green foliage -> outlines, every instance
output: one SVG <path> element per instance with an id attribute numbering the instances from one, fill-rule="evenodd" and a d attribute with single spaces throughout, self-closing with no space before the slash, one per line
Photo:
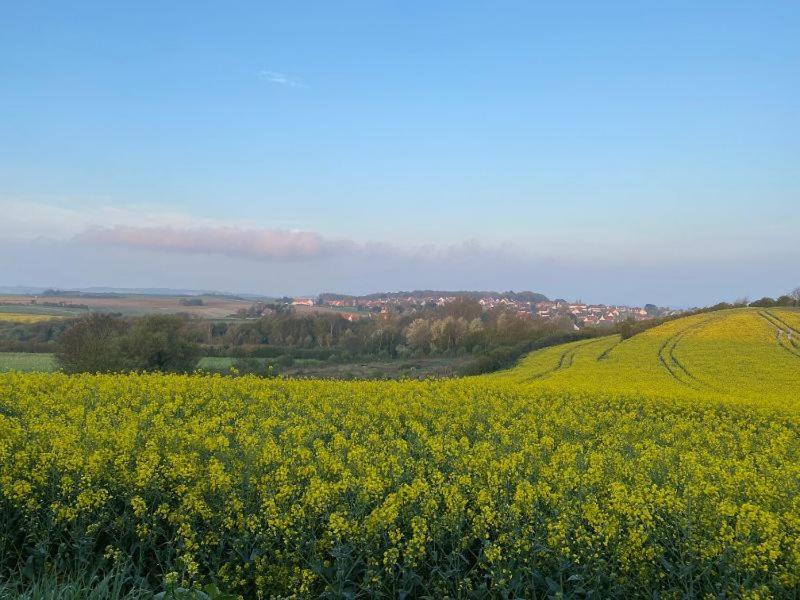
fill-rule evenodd
<path id="1" fill-rule="evenodd" d="M 194 306 L 204 306 L 203 298 L 184 298 L 180 300 L 180 304 L 187 307 Z"/>
<path id="2" fill-rule="evenodd" d="M 763 308 L 778 307 L 791 307 L 800 305 L 798 300 L 789 295 L 783 295 L 776 299 L 768 297 L 764 297 L 749 304 L 750 307 L 759 307 Z"/>
<path id="3" fill-rule="evenodd" d="M 212 334 L 205 341 L 208 354 L 256 356 L 274 358 L 282 354 L 295 359 L 313 359 L 346 362 L 350 360 L 384 360 L 417 356 L 444 356 L 453 357 L 470 354 L 491 356 L 492 351 L 502 348 L 514 348 L 573 329 L 571 321 L 555 322 L 517 316 L 515 311 L 503 308 L 485 311 L 476 299 L 466 296 L 447 304 L 410 311 L 394 312 L 351 321 L 338 314 L 321 312 L 298 314 L 286 309 L 273 311 L 260 318 L 244 322 L 219 324 L 205 332 Z M 270 307 L 263 306 L 256 313 L 261 314 Z M 282 368 L 290 365 L 276 364 Z"/>
<path id="4" fill-rule="evenodd" d="M 122 371 L 129 368 L 130 362 L 126 358 L 122 349 L 123 336 L 127 333 L 130 324 L 115 315 L 100 313 L 92 313 L 79 319 L 59 337 L 59 345 L 56 355 L 60 368 L 67 373 L 93 372 L 93 373 Z"/>
<path id="5" fill-rule="evenodd" d="M 199 358 L 199 347 L 187 339 L 184 329 L 185 322 L 182 318 L 172 315 L 152 315 L 136 319 L 120 344 L 130 369 L 163 372 L 189 372 L 193 370 Z"/>
<path id="6" fill-rule="evenodd" d="M 37 574 L 13 573 L 4 580 L 0 580 L 0 600 L 240 600 L 240 596 L 223 592 L 214 584 L 208 584 L 198 589 L 182 587 L 172 582 L 174 575 L 168 575 L 163 587 L 163 591 L 154 591 L 143 578 L 133 576 L 134 570 L 131 565 L 113 567 L 105 572 L 99 568 L 95 573 L 73 569 L 63 574 L 57 574 L 49 569 Z"/>
<path id="7" fill-rule="evenodd" d="M 0 351 L 8 352 L 49 353 L 54 352 L 57 338 L 72 325 L 73 321 L 66 319 L 52 319 L 31 323 L 16 323 L 6 322 L 0 319 Z"/>
<path id="8" fill-rule="evenodd" d="M 776 301 L 773 298 L 765 297 L 759 300 L 751 302 L 749 305 L 751 307 L 773 307 L 776 305 Z"/>
<path id="9" fill-rule="evenodd" d="M 199 348 L 187 335 L 185 320 L 178 316 L 168 315 L 147 316 L 135 319 L 126 319 L 116 315 L 101 313 L 92 313 L 77 320 L 59 336 L 55 356 L 61 369 L 67 373 L 93 372 L 97 373 L 139 370 L 166 372 L 191 372 L 199 359 Z"/>
<path id="10" fill-rule="evenodd" d="M 53 571 L 43 571 L 37 574 L 15 573 L 0 582 L 0 600 L 150 600 L 154 597 L 152 591 L 137 586 L 126 572 L 120 569 L 113 569 L 106 573 L 72 572 L 58 576 Z"/>
<path id="11" fill-rule="evenodd" d="M 207 584 L 200 589 L 180 587 L 167 582 L 167 589 L 155 595 L 153 600 L 239 600 L 239 596 L 221 592 L 217 586 L 213 584 Z"/>

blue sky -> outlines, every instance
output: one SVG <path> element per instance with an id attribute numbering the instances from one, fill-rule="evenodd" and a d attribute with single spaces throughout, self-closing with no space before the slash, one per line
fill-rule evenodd
<path id="1" fill-rule="evenodd" d="M 746 295 L 778 294 L 800 284 L 800 4 L 791 2 L 538 3 L 534 2 L 297 2 L 271 3 L 5 3 L 0 10 L 0 210 L 0 285 L 93 285 L 198 287 L 269 293 L 361 292 L 422 287 L 532 289 L 549 295 L 601 301 L 694 305 Z"/>

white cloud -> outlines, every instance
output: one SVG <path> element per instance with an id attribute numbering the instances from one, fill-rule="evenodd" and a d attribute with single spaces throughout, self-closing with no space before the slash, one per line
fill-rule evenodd
<path id="1" fill-rule="evenodd" d="M 268 70 L 263 70 L 258 73 L 260 78 L 272 84 L 298 88 L 304 88 L 308 87 L 299 79 L 280 72 Z"/>

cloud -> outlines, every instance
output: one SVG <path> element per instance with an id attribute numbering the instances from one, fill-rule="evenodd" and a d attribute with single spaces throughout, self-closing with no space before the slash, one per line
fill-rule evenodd
<path id="1" fill-rule="evenodd" d="M 508 260 L 516 254 L 512 247 L 489 247 L 472 240 L 450 245 L 427 245 L 402 247 L 391 243 L 371 241 L 361 242 L 345 238 L 331 238 L 316 232 L 295 230 L 246 228 L 228 225 L 191 227 L 167 226 L 140 226 L 116 225 L 111 227 L 92 226 L 72 238 L 74 242 L 96 245 L 133 248 L 151 251 L 191 254 L 219 255 L 266 261 L 315 260 L 337 257 L 365 260 L 376 259 L 398 259 L 417 262 L 462 263 L 478 260 Z"/>
<path id="2" fill-rule="evenodd" d="M 300 80 L 280 72 L 267 70 L 263 70 L 258 73 L 260 78 L 272 84 L 296 88 L 304 88 L 309 87 Z"/>
<path id="3" fill-rule="evenodd" d="M 574 248 L 562 249 L 537 232 L 516 245 L 507 241 L 470 240 L 456 243 L 415 244 L 407 241 L 408 231 L 398 227 L 396 237 L 381 241 L 301 229 L 294 222 L 212 219 L 153 204 L 94 206 L 63 202 L 53 204 L 0 200 L 0 272 L 3 284 L 66 287 L 114 286 L 125 287 L 174 287 L 301 295 L 333 290 L 358 293 L 415 288 L 490 289 L 533 289 L 557 297 L 582 298 L 594 301 L 644 303 L 690 306 L 743 296 L 776 295 L 797 285 L 790 278 L 800 257 L 799 251 L 719 255 L 697 253 L 690 261 L 691 250 L 670 249 L 671 257 L 652 257 L 640 249 L 623 250 L 610 257 L 588 252 L 574 235 Z"/>
<path id="4" fill-rule="evenodd" d="M 75 241 L 103 245 L 120 246 L 150 250 L 195 254 L 215 254 L 260 259 L 288 260 L 317 258 L 355 249 L 356 245 L 353 241 L 328 239 L 314 232 L 273 229 L 247 229 L 231 226 L 197 227 L 188 228 L 184 227 L 160 226 L 153 227 L 116 225 L 112 227 L 92 227 L 74 237 Z"/>
<path id="5" fill-rule="evenodd" d="M 508 244 L 494 247 L 471 241 L 454 244 L 401 245 L 388 241 L 359 240 L 331 236 L 320 232 L 235 221 L 204 218 L 153 205 L 84 207 L 0 200 L 0 239 L 7 241 L 46 240 L 67 242 L 73 244 L 135 249 L 173 254 L 226 256 L 265 261 L 323 260 L 334 256 L 359 261 L 397 259 L 406 261 L 464 263 L 485 258 L 500 260 L 525 253 Z"/>

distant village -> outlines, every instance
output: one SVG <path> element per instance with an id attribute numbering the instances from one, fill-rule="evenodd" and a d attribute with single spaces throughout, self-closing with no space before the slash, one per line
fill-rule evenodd
<path id="1" fill-rule="evenodd" d="M 509 293 L 501 294 L 455 293 L 440 293 L 376 294 L 361 297 L 324 294 L 316 298 L 307 297 L 291 299 L 290 304 L 300 309 L 335 310 L 350 320 L 377 314 L 414 311 L 426 307 L 442 306 L 467 296 L 475 299 L 487 310 L 503 307 L 512 310 L 519 318 L 536 318 L 554 320 L 568 318 L 578 327 L 609 325 L 627 320 L 640 320 L 677 314 L 682 311 L 647 304 L 643 307 L 619 305 L 587 304 L 580 301 L 549 300 L 538 294 L 525 292 L 520 294 Z"/>
<path id="2" fill-rule="evenodd" d="M 253 318 L 269 316 L 284 307 L 290 307 L 297 312 L 334 312 L 351 321 L 382 316 L 409 314 L 428 308 L 440 307 L 464 298 L 475 300 L 486 310 L 505 309 L 520 318 L 555 320 L 568 319 L 578 328 L 610 325 L 629 320 L 639 321 L 678 314 L 683 311 L 648 304 L 640 306 L 588 304 L 579 300 L 572 302 L 562 299 L 551 300 L 541 294 L 533 292 L 485 292 L 473 291 L 451 292 L 430 290 L 424 291 L 381 293 L 359 296 L 325 293 L 315 297 L 288 297 L 259 300 L 250 304 L 243 298 L 218 295 L 180 296 L 176 301 L 184 311 L 207 308 L 214 309 L 215 302 L 220 305 L 217 312 L 236 306 L 236 310 L 228 314 L 232 317 Z M 98 293 L 46 290 L 40 295 L 6 297 L 15 305 L 21 302 L 48 307 L 88 310 L 98 306 L 116 310 L 124 310 L 145 305 L 157 306 L 158 310 L 165 310 L 163 296 L 128 296 L 117 293 Z M 0 301 L 0 305 L 10 303 Z"/>

